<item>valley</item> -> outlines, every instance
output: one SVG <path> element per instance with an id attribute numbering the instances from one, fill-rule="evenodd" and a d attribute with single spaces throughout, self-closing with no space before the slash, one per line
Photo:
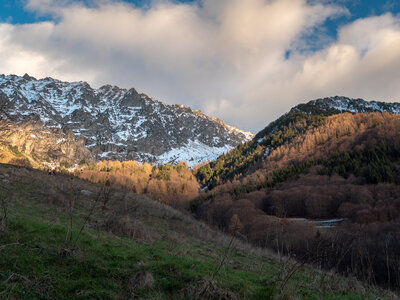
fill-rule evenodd
<path id="1" fill-rule="evenodd" d="M 17 268 L 0 259 L 0 292 L 9 297 L 46 298 L 119 299 L 130 298 L 258 299 L 294 297 L 334 299 L 396 298 L 400 284 L 399 230 L 400 212 L 400 105 L 396 103 L 370 102 L 342 97 L 323 98 L 298 105 L 254 135 L 236 128 L 184 106 L 169 106 L 136 91 L 107 86 L 94 90 L 85 83 L 66 83 L 49 78 L 38 80 L 27 75 L 23 77 L 3 76 L 0 83 L 1 113 L 0 129 L 1 197 L 2 201 L 0 250 L 19 262 Z M 82 274 L 84 266 L 92 270 L 78 286 L 69 282 L 63 290 L 60 274 L 49 267 L 47 257 L 65 273 Z M 37 260 L 42 271 L 23 261 L 21 255 Z M 107 283 L 97 273 L 111 272 L 113 280 Z M 315 289 L 312 278 L 319 278 L 319 287 Z M 57 169 L 57 174 L 47 175 L 47 169 Z M 44 232 L 52 238 L 46 239 L 35 231 Z M 44 272 L 50 276 L 43 280 L 39 274 Z"/>
<path id="2" fill-rule="evenodd" d="M 400 294 L 400 1 L 335 0 L 4 0 L 0 2 L 0 300 L 142 300 L 398 300 Z"/>
<path id="3" fill-rule="evenodd" d="M 7 214 L 6 227 L 2 227 L 0 238 L 0 298 L 13 297 L 19 299 L 126 299 L 132 298 L 151 299 L 253 299 L 292 297 L 335 299 L 383 299 L 396 297 L 392 292 L 332 273 L 325 273 L 305 264 L 299 264 L 292 258 L 278 255 L 266 249 L 260 248 L 218 231 L 167 205 L 132 192 L 109 186 L 105 183 L 96 184 L 61 173 L 55 176 L 33 169 L 1 164 L 0 169 L 0 197 L 2 208 L 6 207 Z"/>

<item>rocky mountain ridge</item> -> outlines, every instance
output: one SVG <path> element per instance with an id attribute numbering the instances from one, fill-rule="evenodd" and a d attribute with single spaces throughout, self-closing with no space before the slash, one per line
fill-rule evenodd
<path id="1" fill-rule="evenodd" d="M 25 122 L 40 124 L 47 129 L 73 133 L 77 140 L 81 140 L 96 160 L 109 159 L 146 161 L 153 163 L 176 163 L 180 161 L 187 161 L 190 166 L 205 160 L 212 160 L 243 142 L 249 141 L 253 134 L 228 125 L 216 118 L 208 117 L 198 110 L 193 110 L 183 105 L 168 105 L 144 94 L 140 94 L 134 89 L 123 89 L 116 86 L 106 85 L 94 90 L 87 82 L 64 82 L 50 78 L 46 78 L 38 80 L 28 75 L 21 77 L 14 75 L 0 75 L 0 95 L 1 117 L 18 124 Z"/>
<path id="2" fill-rule="evenodd" d="M 393 102 L 367 101 L 359 98 L 355 99 L 342 96 L 335 96 L 333 97 L 329 97 L 312 100 L 306 103 L 297 105 L 292 109 L 302 112 L 310 114 L 333 114 L 346 112 L 355 113 L 380 112 L 400 113 L 400 103 Z"/>

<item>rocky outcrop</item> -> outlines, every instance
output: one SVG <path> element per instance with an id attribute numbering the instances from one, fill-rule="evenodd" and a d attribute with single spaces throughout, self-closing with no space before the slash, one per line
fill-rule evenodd
<path id="1" fill-rule="evenodd" d="M 40 123 L 36 124 L 29 122 L 25 122 L 17 124 L 8 121 L 0 121 L 0 144 L 9 148 L 17 157 L 21 156 L 30 158 L 39 165 L 50 163 L 56 164 L 65 163 L 72 165 L 82 163 L 89 163 L 93 161 L 92 155 L 85 145 L 84 140 L 76 138 L 71 131 L 65 132 L 60 129 L 56 129 L 50 130 L 43 127 Z"/>

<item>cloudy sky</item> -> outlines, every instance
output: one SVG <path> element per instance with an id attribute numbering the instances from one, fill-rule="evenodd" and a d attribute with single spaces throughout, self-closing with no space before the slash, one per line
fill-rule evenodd
<path id="1" fill-rule="evenodd" d="M 0 0 L 0 73 L 22 75 L 27 73 L 38 78 L 49 76 L 68 81 L 86 81 L 96 88 L 108 83 L 127 88 L 133 87 L 164 102 L 185 104 L 244 129 L 256 132 L 296 104 L 317 98 L 340 95 L 369 100 L 400 102 L 400 5 L 398 0 L 336 0 L 194 0 L 190 1 L 164 0 L 138 0 L 124 1 L 102 0 Z"/>

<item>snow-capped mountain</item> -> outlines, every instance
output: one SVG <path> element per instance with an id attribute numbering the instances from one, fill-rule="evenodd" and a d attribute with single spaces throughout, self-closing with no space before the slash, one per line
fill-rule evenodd
<path id="1" fill-rule="evenodd" d="M 193 165 L 204 160 L 212 160 L 221 154 L 230 150 L 240 143 L 248 141 L 253 138 L 253 134 L 228 125 L 216 118 L 208 117 L 198 110 L 193 110 L 183 105 L 167 105 L 155 99 L 144 94 L 140 94 L 134 89 L 123 89 L 115 86 L 105 85 L 98 89 L 93 89 L 85 82 L 64 82 L 50 78 L 46 78 L 38 80 L 27 75 L 21 77 L 13 75 L 0 75 L 0 105 L 2 109 L 1 116 L 15 123 L 29 122 L 40 123 L 47 129 L 71 132 L 79 139 L 83 139 L 86 146 L 96 160 L 109 159 L 146 161 L 154 163 L 175 163 L 179 161 L 187 161 L 189 165 Z"/>
<path id="2" fill-rule="evenodd" d="M 374 112 L 379 111 L 381 112 L 400 113 L 400 103 L 393 103 L 373 101 L 366 101 L 362 99 L 353 99 L 345 97 L 339 96 L 331 97 L 318 99 L 310 101 L 307 103 L 298 105 L 292 109 L 310 114 L 316 114 L 320 113 L 327 114 L 333 114 L 345 112 L 357 113 Z"/>

